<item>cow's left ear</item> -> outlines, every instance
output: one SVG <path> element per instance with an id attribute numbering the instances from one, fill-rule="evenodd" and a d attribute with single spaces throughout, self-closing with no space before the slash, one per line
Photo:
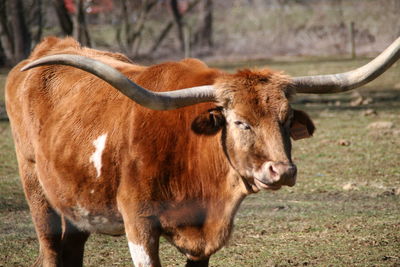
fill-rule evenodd
<path id="1" fill-rule="evenodd" d="M 293 108 L 293 119 L 290 128 L 290 134 L 293 139 L 293 140 L 297 140 L 305 138 L 308 138 L 312 136 L 315 130 L 315 128 L 314 124 L 308 115 L 308 114 L 300 110 L 294 110 Z"/>
<path id="2" fill-rule="evenodd" d="M 222 108 L 215 108 L 202 113 L 194 119 L 191 125 L 191 129 L 197 134 L 208 135 L 215 135 L 225 124 L 225 118 L 222 112 Z"/>

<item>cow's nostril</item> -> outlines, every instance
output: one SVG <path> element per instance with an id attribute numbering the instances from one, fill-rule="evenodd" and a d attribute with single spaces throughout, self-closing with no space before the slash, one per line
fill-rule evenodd
<path id="1" fill-rule="evenodd" d="M 268 170 L 269 174 L 269 178 L 270 178 L 272 182 L 278 182 L 280 180 L 281 176 L 281 175 L 280 171 L 279 166 L 273 166 L 276 164 L 270 164 Z"/>
<path id="2" fill-rule="evenodd" d="M 297 170 L 296 166 L 295 165 L 291 163 L 273 162 L 268 162 L 266 168 L 270 182 L 274 183 L 278 182 L 283 184 L 284 185 L 288 184 L 292 184 L 292 180 L 294 181 L 296 176 Z"/>
<path id="3" fill-rule="evenodd" d="M 270 165 L 269 167 L 269 171 L 272 177 L 273 176 L 274 176 L 278 174 L 277 170 L 274 169 L 273 165 Z"/>

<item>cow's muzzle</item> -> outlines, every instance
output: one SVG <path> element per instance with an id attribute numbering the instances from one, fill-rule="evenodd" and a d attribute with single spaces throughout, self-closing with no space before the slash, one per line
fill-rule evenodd
<path id="1" fill-rule="evenodd" d="M 277 162 L 273 162 L 269 161 L 264 163 L 261 168 L 254 176 L 254 181 L 256 185 L 260 188 L 277 190 L 282 186 L 294 186 L 296 182 L 297 169 L 296 165 L 291 163 Z"/>

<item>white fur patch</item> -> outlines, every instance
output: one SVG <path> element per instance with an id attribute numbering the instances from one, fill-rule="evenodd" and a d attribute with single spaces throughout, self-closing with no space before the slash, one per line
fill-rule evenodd
<path id="1" fill-rule="evenodd" d="M 134 266 L 137 267 L 144 267 L 151 266 L 151 260 L 147 253 L 146 252 L 143 246 L 139 245 L 137 245 L 129 241 L 128 243 L 130 251 Z"/>
<path id="2" fill-rule="evenodd" d="M 123 220 L 114 214 L 110 215 L 102 214 L 95 214 L 91 213 L 88 209 L 82 206 L 78 203 L 76 206 L 72 207 L 73 216 L 70 218 L 71 222 L 80 229 L 90 232 L 95 232 L 112 235 L 121 235 L 125 233 L 124 229 Z"/>
<path id="3" fill-rule="evenodd" d="M 100 136 L 95 140 L 93 141 L 93 145 L 94 145 L 96 149 L 94 153 L 91 155 L 90 160 L 94 165 L 95 169 L 96 167 L 97 174 L 97 178 L 100 177 L 101 173 L 102 163 L 102 154 L 105 148 L 106 141 L 107 137 L 107 134 L 104 134 Z"/>
<path id="4" fill-rule="evenodd" d="M 80 217 L 85 217 L 89 216 L 90 212 L 85 208 L 83 207 L 79 204 L 75 207 L 74 211 L 75 210 Z"/>

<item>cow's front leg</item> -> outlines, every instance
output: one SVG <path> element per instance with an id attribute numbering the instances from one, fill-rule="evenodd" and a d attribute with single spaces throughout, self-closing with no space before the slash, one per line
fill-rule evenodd
<path id="1" fill-rule="evenodd" d="M 133 263 L 135 267 L 159 267 L 161 266 L 160 261 L 158 255 L 158 246 L 154 249 L 154 245 L 144 244 L 141 242 L 136 241 L 138 240 L 131 240 L 134 238 L 128 236 L 128 242 L 129 248 Z"/>
<path id="2" fill-rule="evenodd" d="M 206 259 L 198 260 L 197 261 L 189 259 L 187 259 L 187 263 L 186 263 L 185 267 L 208 267 L 209 265 L 209 258 Z"/>
<path id="3" fill-rule="evenodd" d="M 133 263 L 135 267 L 161 267 L 159 256 L 159 240 L 160 234 L 156 227 L 154 227 L 153 222 L 145 219 L 137 219 L 133 222 L 126 221 L 126 223 L 124 218 L 125 229 L 129 248 Z"/>
<path id="4" fill-rule="evenodd" d="M 161 267 L 159 256 L 159 247 L 160 229 L 157 224 L 152 218 L 142 217 L 136 213 L 131 211 L 130 213 L 122 212 L 124 222 L 125 230 L 130 252 L 133 261 L 134 267 Z"/>

